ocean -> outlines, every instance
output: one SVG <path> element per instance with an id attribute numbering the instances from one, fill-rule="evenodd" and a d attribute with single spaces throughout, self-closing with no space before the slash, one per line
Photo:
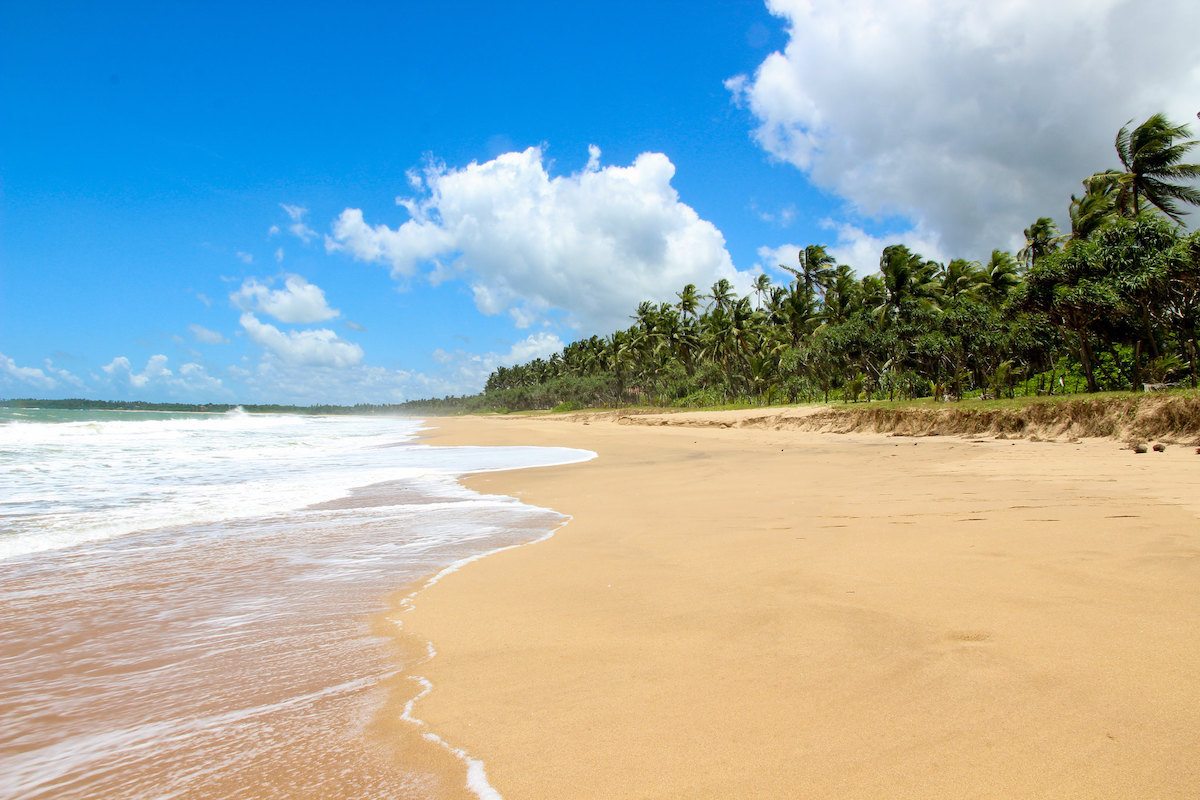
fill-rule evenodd
<path id="1" fill-rule="evenodd" d="M 430 447 L 416 443 L 420 420 L 386 417 L 55 411 L 0 408 L 0 798 L 257 798 L 273 796 L 337 798 L 428 798 L 438 795 L 437 777 L 396 760 L 395 752 L 372 741 L 367 731 L 386 700 L 385 682 L 403 670 L 394 642 L 371 627 L 388 594 L 492 551 L 547 537 L 565 520 L 553 511 L 467 490 L 456 479 L 465 473 L 576 462 L 593 457 L 591 452 L 557 448 Z M 494 797 L 482 764 L 474 763 L 472 791 Z"/>

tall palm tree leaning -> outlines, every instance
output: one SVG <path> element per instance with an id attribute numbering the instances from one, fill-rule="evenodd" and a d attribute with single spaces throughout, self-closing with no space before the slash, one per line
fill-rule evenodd
<path id="1" fill-rule="evenodd" d="M 1115 143 L 1118 156 L 1125 170 L 1122 180 L 1122 191 L 1129 199 L 1128 207 L 1134 217 L 1141 211 L 1142 200 L 1156 207 L 1177 223 L 1183 223 L 1181 210 L 1177 201 L 1200 206 L 1200 190 L 1186 183 L 1200 178 L 1200 164 L 1182 163 L 1189 150 L 1200 142 L 1189 138 L 1190 131 L 1187 125 L 1174 125 L 1161 113 L 1156 113 L 1131 131 L 1132 120 L 1118 131 Z"/>

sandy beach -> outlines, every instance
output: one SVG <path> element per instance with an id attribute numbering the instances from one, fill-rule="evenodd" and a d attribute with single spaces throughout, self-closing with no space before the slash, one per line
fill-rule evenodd
<path id="1" fill-rule="evenodd" d="M 744 411 L 676 417 L 702 427 L 643 425 L 544 417 L 434 419 L 426 439 L 431 444 L 558 445 L 592 449 L 599 458 L 569 466 L 475 475 L 466 484 L 573 516 L 551 540 L 489 556 L 420 592 L 411 613 L 393 607 L 413 650 L 433 641 L 437 656 L 412 668 L 433 686 L 412 711 L 443 739 L 484 762 L 491 785 L 506 798 L 1192 798 L 1200 785 L 1200 650 L 1194 633 L 1200 609 L 1200 461 L 1189 446 L 1139 456 L 1111 439 L 1068 443 L 820 434 L 737 426 Z M 379 734 L 421 750 L 416 730 L 395 713 L 419 689 L 411 675 L 396 678 Z M 455 765 L 431 751 L 429 761 Z"/>

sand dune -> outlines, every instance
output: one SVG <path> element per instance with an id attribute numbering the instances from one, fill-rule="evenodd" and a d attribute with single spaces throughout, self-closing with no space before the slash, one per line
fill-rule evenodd
<path id="1" fill-rule="evenodd" d="M 749 411 L 702 418 L 703 427 L 623 425 L 611 419 L 465 418 L 437 420 L 428 441 L 440 444 L 541 444 L 593 448 L 600 458 L 573 466 L 474 476 L 469 485 L 575 515 L 552 540 L 488 557 L 424 591 L 404 620 L 411 645 L 432 639 L 439 654 L 416 669 L 434 685 L 414 711 L 445 739 L 484 761 L 493 786 L 506 798 L 1191 798 L 1200 784 L 1200 650 L 1194 637 L 1200 606 L 1200 457 L 1187 447 L 1139 456 L 1108 439 L 1075 444 L 817 434 L 766 426 L 734 428 Z M 382 729 L 397 740 L 413 734 L 394 716 Z M 403 678 L 392 686 L 396 704 L 416 692 Z"/>

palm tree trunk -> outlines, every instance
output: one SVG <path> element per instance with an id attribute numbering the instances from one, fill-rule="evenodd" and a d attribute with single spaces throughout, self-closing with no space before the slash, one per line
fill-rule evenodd
<path id="1" fill-rule="evenodd" d="M 1098 386 L 1095 379 L 1093 369 L 1093 359 L 1091 346 L 1088 340 L 1084 329 L 1081 327 L 1076 330 L 1079 341 L 1081 362 L 1084 369 L 1089 393 L 1093 393 L 1098 392 Z"/>
<path id="2" fill-rule="evenodd" d="M 1190 377 L 1191 385 L 1193 389 L 1197 388 L 1198 381 L 1197 370 L 1197 355 L 1198 347 L 1195 338 L 1186 340 L 1187 350 L 1190 367 Z"/>
<path id="3" fill-rule="evenodd" d="M 1141 360 L 1143 340 L 1139 339 L 1135 343 L 1131 368 L 1131 388 L 1136 391 L 1142 382 L 1141 377 L 1140 362 Z"/>

